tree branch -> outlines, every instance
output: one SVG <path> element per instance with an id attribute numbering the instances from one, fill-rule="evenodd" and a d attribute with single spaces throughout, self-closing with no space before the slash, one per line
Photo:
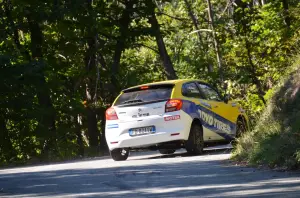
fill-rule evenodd
<path id="1" fill-rule="evenodd" d="M 230 6 L 233 2 L 230 0 L 228 0 L 228 2 L 222 13 L 219 15 L 218 16 L 218 20 L 222 18 L 222 17 L 225 13 L 226 11 Z"/>
<path id="2" fill-rule="evenodd" d="M 159 53 L 159 51 L 158 50 L 154 48 L 141 43 L 137 43 L 139 44 L 135 44 L 135 47 L 144 47 L 149 49 L 155 52 L 155 53 Z"/>
<path id="3" fill-rule="evenodd" d="M 170 15 L 162 12 L 159 12 L 156 14 L 160 15 L 164 15 L 169 17 L 173 19 L 175 19 L 181 21 L 189 21 L 189 19 L 185 18 L 184 18 L 173 16 Z"/>

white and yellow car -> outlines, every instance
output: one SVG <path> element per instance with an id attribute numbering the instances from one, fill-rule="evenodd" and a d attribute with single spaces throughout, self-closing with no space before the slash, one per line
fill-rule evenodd
<path id="1" fill-rule="evenodd" d="M 208 84 L 204 82 L 196 80 L 172 80 L 140 85 L 123 90 L 115 100 L 111 107 L 106 112 L 106 123 L 105 134 L 111 157 L 116 161 L 127 160 L 130 149 L 143 148 L 156 148 L 163 154 L 169 154 L 174 153 L 176 149 L 186 148 L 187 152 L 194 154 L 201 154 L 206 142 L 216 142 L 225 141 L 229 142 L 235 139 L 237 136 L 248 128 L 248 118 L 239 104 L 229 100 L 228 96 L 222 97 L 217 90 Z"/>

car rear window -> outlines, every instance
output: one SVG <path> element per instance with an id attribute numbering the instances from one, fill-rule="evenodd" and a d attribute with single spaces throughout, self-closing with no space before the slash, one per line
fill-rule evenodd
<path id="1" fill-rule="evenodd" d="M 141 90 L 136 90 L 128 92 L 123 93 L 117 100 L 114 105 L 116 106 L 118 105 L 122 105 L 140 103 L 154 102 L 156 101 L 167 100 L 170 98 L 172 90 L 172 87 L 166 87 L 162 88 L 152 88 Z"/>

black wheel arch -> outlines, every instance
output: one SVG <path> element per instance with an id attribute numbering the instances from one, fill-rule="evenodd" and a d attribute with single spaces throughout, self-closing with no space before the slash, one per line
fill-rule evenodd
<path id="1" fill-rule="evenodd" d="M 201 123 L 200 119 L 196 118 L 194 118 L 192 122 L 191 127 L 195 124 L 200 125 L 202 128 L 202 121 Z"/>

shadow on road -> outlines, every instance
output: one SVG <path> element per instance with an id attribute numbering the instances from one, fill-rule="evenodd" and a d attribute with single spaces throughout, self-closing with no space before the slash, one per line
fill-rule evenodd
<path id="1" fill-rule="evenodd" d="M 193 155 L 186 152 L 179 152 L 181 153 L 167 154 L 164 155 L 162 154 L 155 156 L 148 157 L 135 159 L 136 160 L 142 160 L 155 159 L 168 158 L 185 157 L 192 157 L 197 155 Z M 205 149 L 201 155 L 203 156 L 208 155 L 215 155 L 224 154 L 228 154 L 230 153 L 232 149 L 230 148 L 226 149 L 220 149 L 206 150 Z"/>
<path id="2" fill-rule="evenodd" d="M 300 184 L 299 175 L 293 175 L 289 173 L 282 173 L 243 167 L 226 165 L 220 162 L 220 157 L 224 153 L 230 152 L 227 150 L 219 150 L 205 151 L 204 156 L 189 156 L 185 153 L 142 158 L 121 162 L 114 162 L 111 160 L 100 160 L 59 165 L 54 166 L 65 166 L 59 170 L 51 166 L 47 167 L 41 167 L 38 171 L 10 173 L 0 172 L 0 196 L 11 197 L 37 197 L 39 196 L 48 197 L 119 197 L 125 198 L 142 197 L 207 197 L 300 197 Z"/>

